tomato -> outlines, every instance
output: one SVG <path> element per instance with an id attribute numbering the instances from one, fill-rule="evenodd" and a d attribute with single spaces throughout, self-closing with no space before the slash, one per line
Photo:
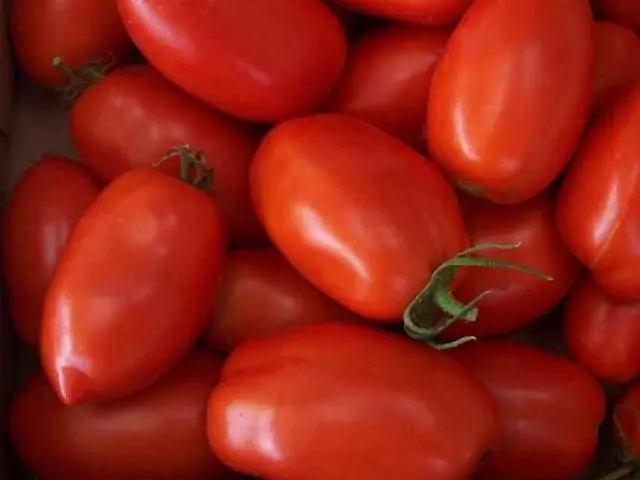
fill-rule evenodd
<path id="1" fill-rule="evenodd" d="M 167 0 L 117 0 L 127 30 L 143 54 L 164 76 L 196 97 L 215 107 L 239 117 L 260 122 L 271 123 L 302 114 L 318 107 L 327 97 L 340 74 L 346 59 L 346 40 L 343 27 L 333 12 L 320 0 L 235 0 L 231 2 L 209 2 L 205 4 Z"/>
<path id="2" fill-rule="evenodd" d="M 221 220 L 216 206 L 210 196 L 177 179 L 150 168 L 131 171 L 109 185 L 98 197 L 77 225 L 58 264 L 45 304 L 42 332 L 41 355 L 44 369 L 58 396 L 66 404 L 86 403 L 121 397 L 153 383 L 188 351 L 204 328 L 210 305 L 210 296 L 218 280 L 223 247 Z"/>
<path id="3" fill-rule="evenodd" d="M 259 143 L 258 135 L 246 125 L 207 107 L 172 85 L 151 67 L 142 65 L 121 68 L 94 84 L 80 97 L 71 110 L 70 125 L 73 141 L 84 161 L 106 181 L 110 181 L 128 170 L 153 164 L 173 147 L 186 144 L 202 152 L 214 171 L 214 194 L 224 219 L 230 241 L 241 245 L 261 243 L 265 240 L 265 234 L 254 214 L 249 192 L 248 174 L 250 161 Z"/>
<path id="4" fill-rule="evenodd" d="M 594 42 L 593 24 L 588 0 L 544 0 L 515 2 L 511 0 L 476 0 L 452 35 L 432 80 L 427 115 L 428 145 L 433 156 L 450 174 L 457 184 L 472 193 L 502 204 L 522 202 L 539 194 L 557 177 L 573 154 L 589 112 L 591 90 Z"/>
<path id="5" fill-rule="evenodd" d="M 596 48 L 595 53 L 595 81 L 593 87 L 593 103 L 595 108 L 599 108 L 608 103 L 613 95 L 617 93 L 622 87 L 637 83 L 640 79 L 640 42 L 636 34 L 633 30 L 611 22 L 596 22 L 595 27 Z"/>
<path id="6" fill-rule="evenodd" d="M 600 385 L 584 370 L 577 364 L 558 356 L 518 343 L 496 340 L 471 343 L 450 351 L 450 356 L 469 369 L 486 387 L 492 396 L 500 420 L 502 435 L 500 444 L 482 464 L 475 479 L 495 480 L 564 480 L 575 477 L 586 468 L 596 448 L 598 439 L 598 428 L 605 416 L 605 397 Z"/>
<path id="7" fill-rule="evenodd" d="M 20 338 L 31 345 L 38 343 L 44 300 L 60 254 L 73 228 L 100 191 L 100 186 L 96 178 L 82 165 L 64 157 L 46 153 L 38 162 L 27 170 L 15 186 L 4 211 L 3 226 L 3 271 L 13 323 Z"/>
<path id="8" fill-rule="evenodd" d="M 397 321 L 409 303 L 424 287 L 434 269 L 466 247 L 468 241 L 455 193 L 435 166 L 403 143 L 378 129 L 347 115 L 327 114 L 295 119 L 278 125 L 265 137 L 253 161 L 251 173 L 251 189 L 257 212 L 273 241 L 291 263 L 315 286 L 357 314 L 373 319 Z"/>
<path id="9" fill-rule="evenodd" d="M 637 460 L 640 459 L 640 385 L 634 384 L 628 390 L 615 404 L 613 415 L 614 421 L 614 428 L 617 439 L 623 448 L 629 455 Z M 638 464 L 634 462 L 637 470 Z"/>
<path id="10" fill-rule="evenodd" d="M 222 361 L 206 352 L 195 350 L 167 375 L 151 387 L 126 398 L 109 403 L 68 407 L 61 403 L 50 389 L 44 376 L 39 375 L 29 381 L 14 400 L 10 409 L 10 440 L 19 455 L 35 476 L 48 480 L 89 480 L 136 478 L 147 480 L 175 479 L 206 480 L 222 478 L 225 469 L 212 453 L 207 443 L 205 418 L 207 401 L 213 388 L 219 379 Z"/>
<path id="11" fill-rule="evenodd" d="M 236 250 L 230 251 L 225 258 L 221 280 L 217 293 L 214 310 L 203 339 L 210 345 L 220 350 L 227 351 L 231 350 L 244 341 L 260 336 L 277 332 L 301 324 L 330 320 L 354 320 L 356 316 L 331 300 L 314 287 L 291 266 L 276 249 L 269 247 L 263 248 Z"/>
<path id="12" fill-rule="evenodd" d="M 109 62 L 114 60 L 119 61 L 125 58 L 133 48 L 132 44 L 121 22 L 114 0 L 11 0 L 10 5 L 10 23 L 11 41 L 21 66 L 32 80 L 43 86 L 54 86 L 64 84 L 66 80 L 65 76 L 52 65 L 53 59 L 58 56 L 63 57 L 67 66 L 73 69 L 98 60 Z"/>
<path id="13" fill-rule="evenodd" d="M 374 328 L 343 323 L 316 323 L 241 344 L 230 356 L 223 370 L 222 379 L 211 396 L 208 407 L 208 436 L 212 447 L 221 460 L 234 469 L 271 480 L 380 479 L 431 480 L 468 478 L 484 454 L 493 446 L 498 434 L 497 421 L 486 391 L 458 365 L 434 349 Z"/>
<path id="14" fill-rule="evenodd" d="M 330 0 L 336 4 L 361 13 L 378 16 L 397 21 L 429 25 L 440 25 L 451 24 L 460 18 L 474 0 L 388 0 L 384 1 L 374 0 Z"/>
<path id="15" fill-rule="evenodd" d="M 376 126 L 417 149 L 424 150 L 424 122 L 429 85 L 438 60 L 444 49 L 448 36 L 445 32 L 418 27 L 398 26 L 391 26 L 376 29 L 363 35 L 354 42 L 343 76 L 330 97 L 325 107 L 327 111 L 349 113 Z"/>
<path id="16" fill-rule="evenodd" d="M 592 0 L 594 5 L 594 9 L 597 15 L 601 18 L 615 22 L 633 29 L 640 33 L 640 4 L 635 0 Z"/>
<path id="17" fill-rule="evenodd" d="M 569 298 L 565 306 L 564 325 L 565 343 L 575 358 L 599 377 L 611 381 L 625 383 L 631 381 L 640 371 L 640 302 L 627 302 L 607 295 L 589 275 L 581 281 Z"/>
<path id="18" fill-rule="evenodd" d="M 640 300 L 640 258 L 637 254 L 637 245 L 640 238 L 640 168 L 638 168 L 637 155 L 640 143 L 637 131 L 640 124 L 640 87 L 637 87 L 600 117 L 586 135 L 580 154 L 569 170 L 563 182 L 558 201 L 557 218 L 560 231 L 566 243 L 576 256 L 593 272 L 595 280 L 607 291 L 612 294 Z"/>

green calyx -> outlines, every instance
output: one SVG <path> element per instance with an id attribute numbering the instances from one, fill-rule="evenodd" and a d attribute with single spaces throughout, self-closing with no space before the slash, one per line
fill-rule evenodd
<path id="1" fill-rule="evenodd" d="M 208 192 L 213 188 L 214 178 L 213 171 L 209 166 L 204 155 L 201 151 L 192 152 L 190 145 L 182 145 L 171 149 L 165 156 L 154 164 L 154 167 L 158 167 L 174 159 L 178 159 L 180 167 L 179 172 L 179 176 L 181 180 L 203 191 Z"/>
<path id="2" fill-rule="evenodd" d="M 70 68 L 61 56 L 56 56 L 52 62 L 53 67 L 57 69 L 63 74 L 67 81 L 65 85 L 56 88 L 56 92 L 61 102 L 66 108 L 70 108 L 81 94 L 94 83 L 103 78 L 116 64 L 114 56 L 108 62 L 101 60 L 90 61 L 85 64 L 74 69 Z"/>

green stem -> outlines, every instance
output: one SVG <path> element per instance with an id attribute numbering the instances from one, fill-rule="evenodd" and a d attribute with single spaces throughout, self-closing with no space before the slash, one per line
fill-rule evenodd
<path id="1" fill-rule="evenodd" d="M 95 82 L 104 78 L 107 73 L 115 66 L 115 59 L 112 55 L 110 61 L 98 60 L 94 60 L 87 63 L 74 69 L 69 68 L 62 56 L 58 56 L 53 59 L 52 63 L 53 67 L 59 70 L 67 80 L 67 84 L 56 88 L 56 90 L 61 102 L 65 107 L 70 108 L 81 94 Z"/>
<path id="2" fill-rule="evenodd" d="M 206 159 L 201 151 L 197 151 L 193 153 L 189 145 L 183 145 L 170 149 L 165 156 L 154 164 L 154 167 L 158 167 L 175 158 L 179 159 L 180 165 L 179 175 L 181 180 L 203 191 L 208 192 L 213 188 L 213 171 L 208 165 Z"/>
<path id="3" fill-rule="evenodd" d="M 598 480 L 620 480 L 629 478 L 630 475 L 637 472 L 640 467 L 640 465 L 634 461 L 622 465 L 615 470 L 599 478 Z"/>

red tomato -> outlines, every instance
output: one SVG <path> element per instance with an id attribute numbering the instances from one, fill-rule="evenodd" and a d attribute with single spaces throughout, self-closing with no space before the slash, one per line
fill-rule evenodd
<path id="1" fill-rule="evenodd" d="M 603 19 L 612 21 L 628 27 L 640 32 L 640 3 L 636 0 L 592 0 L 596 14 Z"/>
<path id="2" fill-rule="evenodd" d="M 478 303 L 479 316 L 475 322 L 457 322 L 444 332 L 443 338 L 450 339 L 466 336 L 482 337 L 505 333 L 524 326 L 536 320 L 552 309 L 567 294 L 579 275 L 579 264 L 563 243 L 555 222 L 555 198 L 549 192 L 521 204 L 500 206 L 481 199 L 463 196 L 462 208 L 471 244 L 521 244 L 520 248 L 492 253 L 486 256 L 527 266 L 553 277 L 552 282 L 521 271 L 485 268 L 470 268 L 456 288 L 456 297 L 465 304 L 489 289 L 494 291 Z"/>
<path id="3" fill-rule="evenodd" d="M 334 90 L 324 110 L 352 114 L 398 138 L 417 149 L 424 150 L 424 129 L 426 105 L 429 87 L 436 64 L 444 49 L 448 37 L 446 33 L 418 27 L 392 26 L 377 29 L 360 37 L 352 46 L 346 68 L 340 81 Z"/>
<path id="4" fill-rule="evenodd" d="M 355 319 L 355 315 L 334 302 L 314 287 L 289 264 L 275 248 L 260 248 L 230 251 L 226 257 L 215 303 L 215 308 L 204 335 L 204 340 L 213 347 L 225 351 L 231 350 L 246 340 L 273 333 L 301 324 L 330 320 L 342 320 L 347 321 Z"/>
<path id="5" fill-rule="evenodd" d="M 220 217 L 216 205 L 208 195 L 179 180 L 150 168 L 131 171 L 108 186 L 92 205 L 77 225 L 58 264 L 46 301 L 43 319 L 41 353 L 44 368 L 58 396 L 66 405 L 121 397 L 153 383 L 188 351 L 204 328 L 210 305 L 210 296 L 218 280 L 223 247 Z"/>
<path id="6" fill-rule="evenodd" d="M 575 477 L 586 468 L 596 448 L 598 439 L 598 428 L 605 416 L 605 397 L 600 385 L 577 364 L 547 352 L 509 341 L 485 341 L 468 344 L 450 351 L 451 357 L 463 364 L 486 386 L 493 398 L 500 420 L 502 431 L 501 443 L 483 462 L 475 478 L 491 480 L 564 480 Z"/>
<path id="7" fill-rule="evenodd" d="M 61 156 L 46 154 L 21 177 L 12 192 L 4 212 L 3 237 L 3 271 L 13 323 L 20 338 L 31 345 L 36 345 L 39 338 L 43 305 L 59 256 L 73 228 L 100 191 L 100 185 L 90 172 L 80 164 Z"/>
<path id="8" fill-rule="evenodd" d="M 207 107 L 172 85 L 150 66 L 131 66 L 116 71 L 95 84 L 82 95 L 72 108 L 70 123 L 73 141 L 85 162 L 105 180 L 110 181 L 128 170 L 153 164 L 173 147 L 186 144 L 203 153 L 214 172 L 214 193 L 224 219 L 230 241 L 242 245 L 260 243 L 265 240 L 265 234 L 254 214 L 249 192 L 249 165 L 260 139 L 248 126 Z"/>
<path id="9" fill-rule="evenodd" d="M 640 78 L 640 42 L 635 32 L 629 28 L 610 22 L 595 22 L 595 81 L 593 87 L 593 104 L 596 109 L 604 105 L 623 87 L 637 83 Z"/>
<path id="10" fill-rule="evenodd" d="M 597 282 L 611 294 L 640 299 L 640 258 L 637 253 L 637 246 L 640 239 L 640 170 L 637 158 L 640 142 L 638 127 L 640 123 L 640 86 L 603 114 L 586 135 L 580 155 L 572 165 L 563 183 L 558 201 L 557 218 L 560 231 L 566 243 L 576 256 L 592 271 Z"/>
<path id="11" fill-rule="evenodd" d="M 57 56 L 63 57 L 67 66 L 73 69 L 97 60 L 108 62 L 122 59 L 129 53 L 133 46 L 121 22 L 114 0 L 12 0 L 10 4 L 11 40 L 21 66 L 31 78 L 40 85 L 49 86 L 60 85 L 66 82 L 65 76 L 53 66 L 52 61 Z"/>
<path id="12" fill-rule="evenodd" d="M 353 311 L 367 318 L 397 321 L 409 303 L 424 287 L 434 269 L 467 246 L 467 236 L 454 191 L 435 166 L 406 145 L 372 126 L 346 115 L 327 114 L 301 118 L 280 124 L 267 135 L 254 158 L 251 175 L 251 188 L 257 211 L 273 241 L 293 265 L 317 287 Z"/>
<path id="13" fill-rule="evenodd" d="M 631 386 L 624 396 L 618 400 L 615 406 L 613 415 L 615 431 L 618 440 L 621 445 L 630 455 L 636 459 L 640 459 L 640 385 L 636 384 Z"/>
<path id="14" fill-rule="evenodd" d="M 557 177 L 573 154 L 589 112 L 591 90 L 594 42 L 593 24 L 588 0 L 544 0 L 528 1 L 498 0 L 476 0 L 452 35 L 432 81 L 427 118 L 427 134 L 430 151 L 462 188 L 498 203 L 519 203 L 539 194 Z"/>
<path id="15" fill-rule="evenodd" d="M 327 97 L 340 74 L 346 60 L 346 39 L 341 23 L 328 7 L 319 0 L 242 0 L 200 3 L 165 0 L 117 0 L 127 30 L 146 58 L 167 78 L 193 95 L 218 108 L 239 117 L 261 122 L 270 123 L 299 115 L 318 107 Z"/>
<path id="16" fill-rule="evenodd" d="M 189 355 L 173 370 L 154 385 L 129 397 L 109 403 L 71 407 L 61 404 L 48 385 L 45 377 L 40 375 L 29 381 L 13 402 L 10 411 L 10 439 L 18 454 L 34 475 L 46 480 L 109 480 L 118 479 L 171 480 L 175 479 L 206 480 L 222 478 L 225 469 L 212 453 L 207 443 L 205 415 L 208 397 L 219 379 L 222 362 L 210 354 L 196 350 Z"/>
<path id="17" fill-rule="evenodd" d="M 387 0 L 383 1 L 377 0 L 330 0 L 334 3 L 361 13 L 387 18 L 396 21 L 429 25 L 443 25 L 452 23 L 459 19 L 474 0 Z"/>
<path id="18" fill-rule="evenodd" d="M 213 393 L 208 405 L 208 436 L 214 451 L 226 464 L 240 471 L 272 480 L 387 480 L 394 477 L 409 480 L 436 480 L 468 478 L 486 452 L 493 446 L 498 434 L 496 417 L 486 391 L 459 366 L 434 349 L 373 328 L 341 323 L 310 324 L 284 333 L 244 343 L 231 356 L 224 367 L 222 380 Z"/>
<path id="19" fill-rule="evenodd" d="M 565 306 L 564 329 L 566 345 L 578 361 L 589 369 L 597 376 L 610 381 L 625 383 L 631 381 L 640 371 L 640 302 L 625 302 L 607 295 L 589 275 L 577 287 L 572 293 Z"/>

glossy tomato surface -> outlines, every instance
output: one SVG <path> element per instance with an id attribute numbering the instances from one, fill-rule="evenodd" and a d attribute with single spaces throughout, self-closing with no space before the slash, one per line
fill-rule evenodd
<path id="1" fill-rule="evenodd" d="M 219 379 L 222 361 L 211 354 L 196 350 L 190 354 L 168 374 L 151 387 L 126 398 L 112 402 L 85 406 L 67 407 L 56 398 L 45 377 L 39 375 L 29 381 L 14 400 L 10 410 L 10 440 L 20 457 L 35 475 L 44 480 L 110 480 L 119 479 L 170 480 L 178 479 L 201 480 L 222 479 L 225 470 L 208 447 L 206 432 L 206 407 L 210 393 Z"/>
<path id="2" fill-rule="evenodd" d="M 377 0 L 329 0 L 336 4 L 360 13 L 377 16 L 396 21 L 429 25 L 441 25 L 450 24 L 458 20 L 474 0 L 387 0 L 383 1 Z"/>
<path id="3" fill-rule="evenodd" d="M 637 32 L 640 32 L 640 3 L 635 0 L 592 0 L 595 12 L 601 18 L 615 22 L 633 29 Z"/>
<path id="4" fill-rule="evenodd" d="M 320 0 L 248 0 L 193 2 L 177 2 L 173 0 L 118 0 L 118 5 L 127 30 L 143 54 L 164 76 L 190 93 L 211 105 L 239 117 L 260 122 L 271 123 L 305 113 L 317 107 L 324 101 L 337 80 L 344 65 L 346 56 L 346 39 L 342 25 L 331 9 Z"/>
<path id="5" fill-rule="evenodd" d="M 427 99 L 430 83 L 438 60 L 444 50 L 449 33 L 424 27 L 398 26 L 386 26 L 366 33 L 353 42 L 345 70 L 340 81 L 333 91 L 324 110 L 351 114 L 383 130 L 419 150 L 425 150 L 425 139 L 424 130 Z"/>
<path id="6" fill-rule="evenodd" d="M 560 191 L 557 212 L 558 225 L 565 242 L 578 258 L 592 271 L 597 282 L 609 293 L 640 300 L 640 257 L 637 252 L 640 239 L 640 165 L 637 160 L 640 138 L 637 134 L 640 123 L 640 88 L 635 88 L 630 94 L 623 97 L 603 114 L 586 135 L 580 154 L 569 170 Z"/>
<path id="7" fill-rule="evenodd" d="M 204 328 L 211 301 L 210 296 L 218 280 L 223 248 L 223 235 L 220 215 L 210 196 L 177 179 L 150 168 L 131 171 L 108 186 L 91 206 L 76 227 L 59 262 L 45 304 L 41 345 L 41 355 L 45 372 L 63 403 L 72 404 L 118 398 L 151 384 L 172 367 L 191 347 Z"/>
<path id="8" fill-rule="evenodd" d="M 502 436 L 500 445 L 483 461 L 476 478 L 486 480 L 562 480 L 574 478 L 586 468 L 597 446 L 599 426 L 605 417 L 605 397 L 600 385 L 578 364 L 541 350 L 513 342 L 496 340 L 471 343 L 450 351 L 450 356 L 466 367 L 485 385 L 492 397 L 500 420 Z"/>
<path id="9" fill-rule="evenodd" d="M 44 301 L 59 257 L 73 228 L 100 191 L 101 186 L 91 172 L 82 165 L 62 156 L 47 154 L 26 171 L 15 186 L 4 210 L 3 223 L 3 271 L 11 315 L 16 331 L 22 340 L 32 345 L 38 344 Z"/>
<path id="10" fill-rule="evenodd" d="M 436 480 L 469 478 L 481 458 L 498 438 L 497 420 L 487 393 L 465 370 L 434 349 L 370 327 L 336 323 L 308 325 L 288 332 L 245 343 L 235 350 L 225 365 L 221 382 L 213 393 L 208 405 L 208 438 L 215 452 L 226 464 L 243 472 L 272 480 L 321 480 L 332 479 L 355 480 L 387 480 L 394 477 L 409 480 Z"/>
<path id="11" fill-rule="evenodd" d="M 121 60 L 134 48 L 123 26 L 114 0 L 11 0 L 10 5 L 10 24 L 11 40 L 20 64 L 32 80 L 41 85 L 50 86 L 63 84 L 66 80 L 64 75 L 53 66 L 52 62 L 55 57 L 61 56 L 69 68 L 74 69 L 90 62 Z"/>
<path id="12" fill-rule="evenodd" d="M 539 194 L 557 177 L 573 154 L 589 112 L 591 94 L 594 42 L 593 22 L 588 0 L 540 0 L 534 1 L 476 0 L 453 33 L 433 78 L 428 105 L 427 126 L 428 145 L 434 157 L 461 187 L 479 196 L 484 196 L 497 203 L 519 203 Z"/>
<path id="13" fill-rule="evenodd" d="M 254 159 L 251 174 L 252 193 L 257 212 L 273 241 L 289 261 L 314 285 L 356 313 L 374 319 L 398 321 L 407 305 L 425 286 L 433 270 L 444 261 L 467 247 L 467 238 L 455 193 L 435 165 L 395 138 L 350 116 L 334 114 L 325 114 L 296 119 L 278 125 L 264 139 Z"/>
<path id="14" fill-rule="evenodd" d="M 274 247 L 232 250 L 226 255 L 220 284 L 216 291 L 215 307 L 203 337 L 208 344 L 222 351 L 229 351 L 244 341 L 280 331 L 299 325 L 321 321 L 355 320 L 356 316 L 329 298 L 313 286 L 289 264 Z"/>
<path id="15" fill-rule="evenodd" d="M 165 156 L 170 149 L 187 144 L 195 151 L 201 151 L 214 172 L 214 195 L 224 219 L 230 242 L 243 245 L 261 243 L 265 240 L 265 234 L 253 212 L 249 191 L 249 164 L 259 142 L 258 134 L 249 126 L 204 105 L 167 81 L 151 65 L 128 66 L 115 71 L 93 85 L 80 97 L 71 110 L 70 125 L 73 142 L 87 165 L 108 182 L 133 168 L 150 166 Z"/>

